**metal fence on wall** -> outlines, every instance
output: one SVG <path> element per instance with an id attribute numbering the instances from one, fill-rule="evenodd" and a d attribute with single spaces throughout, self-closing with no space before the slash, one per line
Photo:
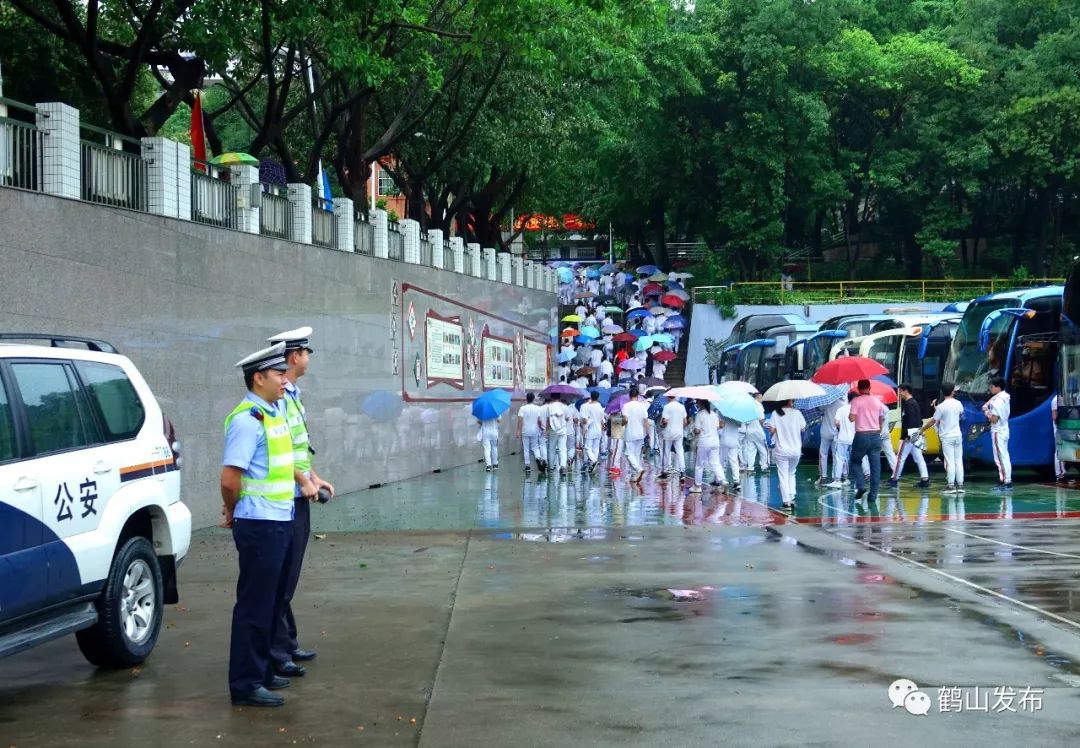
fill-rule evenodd
<path id="1" fill-rule="evenodd" d="M 238 225 L 237 206 L 238 188 L 228 181 L 229 171 L 205 162 L 192 160 L 191 215 L 193 221 L 226 228 L 236 229 Z"/>
<path id="2" fill-rule="evenodd" d="M 403 236 L 397 223 L 388 224 L 388 255 L 390 259 L 399 260 L 403 260 Z"/>
<path id="3" fill-rule="evenodd" d="M 332 201 L 321 198 L 312 198 L 312 243 L 319 246 L 328 247 L 336 247 L 336 227 Z"/>
<path id="4" fill-rule="evenodd" d="M 287 194 L 287 189 L 277 185 L 270 185 L 263 183 L 262 190 L 260 216 L 260 234 L 267 236 L 284 239 L 289 237 L 290 210 Z"/>
<path id="5" fill-rule="evenodd" d="M 42 135 L 36 126 L 36 110 L 32 107 L 0 97 L 0 185 L 32 190 L 41 190 L 41 151 Z"/>
<path id="6" fill-rule="evenodd" d="M 147 164 L 141 154 L 141 141 L 87 125 L 81 125 L 83 136 L 80 141 L 81 165 L 81 196 L 83 200 L 146 212 L 147 208 Z"/>
<path id="7" fill-rule="evenodd" d="M 374 251 L 374 230 L 373 225 L 359 218 L 355 220 L 354 239 L 354 248 L 357 253 L 368 255 L 373 255 Z"/>
<path id="8" fill-rule="evenodd" d="M 426 266 L 432 266 L 433 262 L 433 257 L 432 246 L 425 231 L 420 233 L 420 263 Z"/>

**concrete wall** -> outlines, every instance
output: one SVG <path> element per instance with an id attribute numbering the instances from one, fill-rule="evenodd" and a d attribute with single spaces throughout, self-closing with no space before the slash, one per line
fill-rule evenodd
<path id="1" fill-rule="evenodd" d="M 687 385 L 708 384 L 708 371 L 706 366 L 704 340 L 710 338 L 718 342 L 727 339 L 735 325 L 741 318 L 754 314 L 799 314 L 809 321 L 819 323 L 836 316 L 850 314 L 881 314 L 887 308 L 895 309 L 906 306 L 934 311 L 944 307 L 942 303 L 904 305 L 895 303 L 873 304 L 829 304 L 807 305 L 737 305 L 735 317 L 723 320 L 715 304 L 694 304 L 689 337 L 685 381 Z"/>
<path id="2" fill-rule="evenodd" d="M 0 330 L 61 333 L 105 338 L 136 363 L 178 428 L 184 445 L 183 492 L 199 527 L 219 522 L 220 497 L 217 492 L 224 417 L 245 394 L 240 372 L 232 365 L 274 333 L 306 324 L 314 326 L 312 365 L 302 381 L 319 471 L 343 493 L 473 461 L 481 455 L 468 403 L 484 385 L 483 379 L 466 377 L 461 387 L 418 385 L 414 351 L 422 352 L 423 320 L 410 332 L 406 303 L 415 296 L 416 312 L 462 317 L 482 332 L 505 339 L 543 341 L 553 323 L 555 295 L 451 272 L 320 248 L 16 190 L 0 189 Z M 510 418 L 505 419 L 503 450 L 512 449 Z"/>

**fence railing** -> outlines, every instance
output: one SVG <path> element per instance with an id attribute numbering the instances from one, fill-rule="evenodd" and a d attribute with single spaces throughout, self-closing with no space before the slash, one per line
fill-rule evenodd
<path id="1" fill-rule="evenodd" d="M 420 237 L 420 263 L 429 267 L 433 265 L 433 253 L 432 246 L 427 236 L 426 232 L 421 232 Z"/>
<path id="2" fill-rule="evenodd" d="M 41 190 L 41 155 L 42 135 L 36 126 L 36 109 L 11 100 L 0 98 L 0 185 L 31 190 Z"/>
<path id="3" fill-rule="evenodd" d="M 81 125 L 83 136 L 80 141 L 81 165 L 81 196 L 83 200 L 145 212 L 148 208 L 147 201 L 147 164 L 141 154 L 141 141 L 87 125 Z"/>
<path id="4" fill-rule="evenodd" d="M 329 247 L 336 247 L 336 222 L 334 218 L 332 202 L 318 197 L 312 199 L 312 243 L 318 246 Z"/>
<path id="5" fill-rule="evenodd" d="M 193 221 L 226 228 L 236 229 L 238 225 L 237 204 L 238 188 L 228 181 L 229 171 L 205 162 L 193 160 L 191 175 L 191 216 Z"/>
<path id="6" fill-rule="evenodd" d="M 260 235 L 284 239 L 289 239 L 290 214 L 287 190 L 279 185 L 271 185 L 263 183 L 262 188 L 260 215 Z"/>
<path id="7" fill-rule="evenodd" d="M 403 236 L 397 223 L 390 223 L 388 226 L 388 258 L 401 261 L 403 260 Z"/>
<path id="8" fill-rule="evenodd" d="M 355 221 L 354 238 L 354 248 L 357 253 L 368 255 L 374 255 L 374 229 L 373 225 L 358 217 Z"/>
<path id="9" fill-rule="evenodd" d="M 738 282 L 723 286 L 698 286 L 693 289 L 694 303 L 763 304 L 856 303 L 895 302 L 939 302 L 966 301 L 978 296 L 1019 287 L 1028 287 L 1064 283 L 1062 278 L 1035 278 L 1022 280 L 992 278 L 987 279 L 872 280 L 815 282 L 782 281 Z"/>

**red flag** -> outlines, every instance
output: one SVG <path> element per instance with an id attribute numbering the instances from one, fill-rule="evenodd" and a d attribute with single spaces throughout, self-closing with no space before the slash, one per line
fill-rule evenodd
<path id="1" fill-rule="evenodd" d="M 201 100 L 201 92 L 196 91 L 194 97 L 194 102 L 191 113 L 190 138 L 192 145 L 192 151 L 193 159 L 197 162 L 206 162 L 206 150 Z M 198 171 L 205 172 L 205 167 L 198 163 L 195 166 Z"/>

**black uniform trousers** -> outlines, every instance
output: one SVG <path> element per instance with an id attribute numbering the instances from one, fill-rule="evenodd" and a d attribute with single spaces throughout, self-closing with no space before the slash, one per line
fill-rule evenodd
<path id="1" fill-rule="evenodd" d="M 232 621 L 229 672 L 230 693 L 235 696 L 246 696 L 259 686 L 268 684 L 273 676 L 271 648 L 280 619 L 286 583 L 290 575 L 293 521 L 234 519 L 233 536 L 239 559 L 239 575 Z"/>
<path id="2" fill-rule="evenodd" d="M 283 664 L 292 660 L 294 652 L 299 648 L 297 626 L 291 605 L 300 577 L 303 561 L 310 535 L 310 501 L 303 497 L 296 497 L 294 504 L 295 508 L 292 529 L 291 560 L 286 577 L 280 617 L 271 649 L 271 657 L 277 664 Z"/>

